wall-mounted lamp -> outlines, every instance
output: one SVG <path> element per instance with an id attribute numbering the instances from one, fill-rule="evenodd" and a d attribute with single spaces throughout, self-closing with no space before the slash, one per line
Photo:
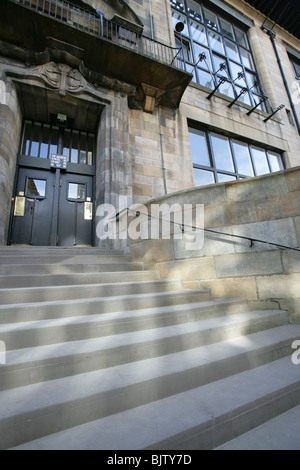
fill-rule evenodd
<path id="1" fill-rule="evenodd" d="M 215 72 L 215 76 L 219 71 L 227 70 L 226 63 L 224 62 L 222 64 L 221 62 L 219 69 Z"/>
<path id="2" fill-rule="evenodd" d="M 217 84 L 215 88 L 215 89 L 206 97 L 209 101 L 211 98 L 222 84 L 228 80 L 224 77 L 221 77 L 218 84 Z"/>
<path id="3" fill-rule="evenodd" d="M 286 107 L 285 106 L 285 105 L 282 104 L 278 106 L 278 108 L 265 119 L 264 118 L 264 122 L 266 122 L 280 110 Z"/>
<path id="4" fill-rule="evenodd" d="M 67 119 L 68 121 L 67 115 L 59 113 L 58 112 L 56 120 L 56 124 L 61 127 L 66 127 L 67 125 Z"/>
<path id="5" fill-rule="evenodd" d="M 247 88 L 243 88 L 240 93 L 228 106 L 228 108 L 231 108 L 239 99 L 242 95 L 248 91 Z"/>

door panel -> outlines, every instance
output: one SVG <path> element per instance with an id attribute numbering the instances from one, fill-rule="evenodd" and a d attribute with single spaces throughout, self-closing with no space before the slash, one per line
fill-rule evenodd
<path id="1" fill-rule="evenodd" d="M 85 131 L 62 127 L 55 123 L 43 123 L 29 120 L 24 123 L 20 147 L 20 154 L 18 158 L 19 170 L 11 234 L 11 243 L 16 244 L 47 246 L 57 246 L 92 245 L 93 239 L 92 231 L 93 225 L 90 206 L 85 212 L 86 204 L 92 205 L 93 197 L 93 180 L 95 172 L 94 161 L 94 135 Z M 61 166 L 62 158 L 67 165 Z"/>
<path id="2" fill-rule="evenodd" d="M 54 191 L 53 182 L 53 176 L 50 172 L 31 169 L 21 168 L 19 172 L 16 195 L 18 197 L 25 198 L 25 208 L 24 215 L 14 216 L 12 232 L 12 244 L 25 244 L 30 245 L 45 246 L 49 245 L 49 240 L 50 234 Z"/>
<path id="3" fill-rule="evenodd" d="M 58 246 L 83 245 L 92 245 L 92 220 L 85 219 L 85 204 L 88 199 L 93 200 L 93 178 L 89 176 L 69 174 L 63 174 L 60 194 L 59 205 L 58 232 Z"/>
<path id="4" fill-rule="evenodd" d="M 25 210 L 20 212 L 15 210 L 15 214 L 19 213 L 23 215 L 14 215 L 12 231 L 12 244 L 21 244 L 39 246 L 57 245 L 61 246 L 92 245 L 93 241 L 92 232 L 92 220 L 85 217 L 85 203 L 93 198 L 93 177 L 59 172 L 58 179 L 54 171 L 47 171 L 24 168 L 20 168 L 17 186 L 16 196 L 25 199 Z M 54 225 L 55 232 L 51 234 Z"/>

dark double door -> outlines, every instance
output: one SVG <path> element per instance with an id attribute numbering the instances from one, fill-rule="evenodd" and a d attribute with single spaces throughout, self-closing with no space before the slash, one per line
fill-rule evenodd
<path id="1" fill-rule="evenodd" d="M 93 245 L 92 211 L 93 189 L 93 176 L 68 173 L 57 168 L 48 170 L 33 168 L 20 167 L 18 176 L 11 234 L 11 243 L 38 246 L 62 246 Z"/>

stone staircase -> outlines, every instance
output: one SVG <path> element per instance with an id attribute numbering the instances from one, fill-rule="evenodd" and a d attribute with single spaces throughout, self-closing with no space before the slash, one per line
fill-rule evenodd
<path id="1" fill-rule="evenodd" d="M 6 364 L 0 366 L 0 449 L 75 449 L 106 450 L 175 449 L 214 449 L 258 426 L 297 410 L 300 403 L 300 367 L 291 362 L 293 340 L 300 339 L 300 325 L 289 325 L 288 313 L 283 311 L 249 311 L 246 299 L 212 299 L 208 289 L 185 290 L 180 279 L 160 279 L 158 271 L 144 270 L 143 263 L 134 263 L 120 252 L 97 248 L 62 248 L 0 247 L 0 339 L 6 347 Z"/>

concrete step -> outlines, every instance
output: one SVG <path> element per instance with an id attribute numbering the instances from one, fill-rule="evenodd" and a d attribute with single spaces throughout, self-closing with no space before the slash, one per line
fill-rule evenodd
<path id="1" fill-rule="evenodd" d="M 144 293 L 154 293 L 181 290 L 183 286 L 178 278 L 174 280 L 161 280 L 133 282 L 125 282 L 118 283 L 112 282 L 70 285 L 56 285 L 40 287 L 8 288 L 0 288 L 0 305 L 26 303 L 45 302 L 53 300 L 73 300 L 103 297 L 139 294 Z"/>
<path id="2" fill-rule="evenodd" d="M 287 319 L 282 313 L 266 312 L 252 312 L 248 314 L 235 314 L 228 317 L 216 318 L 179 324 L 160 328 L 154 328 L 147 330 L 140 330 L 111 336 L 88 338 L 77 340 L 66 339 L 64 343 L 52 343 L 38 347 L 30 346 L 26 348 L 9 351 L 10 347 L 18 338 L 12 338 L 14 333 L 8 330 L 2 337 L 7 338 L 6 366 L 0 372 L 1 383 L 0 390 L 18 387 L 33 383 L 46 381 L 99 369 L 106 368 L 150 358 L 162 356 L 231 339 L 246 334 L 250 334 L 266 329 L 275 328 L 286 323 Z M 281 343 L 281 349 L 290 351 L 291 341 L 291 329 L 288 329 L 288 344 L 284 347 Z M 20 333 L 19 338 L 23 338 Z M 32 334 L 28 339 L 32 339 Z"/>
<path id="3" fill-rule="evenodd" d="M 210 290 L 206 289 L 195 289 L 189 290 L 185 289 L 180 291 L 161 292 L 113 296 L 105 297 L 87 298 L 71 300 L 33 302 L 5 305 L 0 305 L 0 324 L 6 323 L 23 322 L 50 319 L 101 314 L 112 312 L 126 312 L 132 310 L 145 309 L 145 310 L 167 306 L 173 306 L 211 300 Z"/>
<path id="4" fill-rule="evenodd" d="M 75 431 L 70 428 L 94 421 L 100 419 L 99 434 L 92 436 L 87 429 L 76 443 L 81 448 L 84 444 L 102 449 L 137 449 L 141 448 L 162 449 L 198 449 L 213 448 L 238 434 L 273 417 L 276 409 L 282 412 L 300 403 L 300 380 L 298 368 L 293 365 L 289 356 L 276 360 L 280 343 L 286 353 L 288 346 L 299 332 L 294 326 L 289 325 L 231 340 L 157 358 L 148 359 L 115 367 L 31 385 L 1 392 L 0 429 L 1 448 L 11 448 L 66 429 L 70 430 L 62 435 L 60 442 L 67 449 L 75 443 L 67 433 Z M 129 410 L 135 419 L 124 419 L 124 412 Z M 118 416 L 121 420 L 117 427 L 110 427 L 111 419 L 115 424 Z M 31 445 L 41 446 L 40 441 Z"/>
<path id="5" fill-rule="evenodd" d="M 32 255 L 22 254 L 13 256 L 8 254 L 4 254 L 0 256 L 0 265 L 15 264 L 29 265 L 34 264 L 88 264 L 119 263 L 130 262 L 131 258 L 128 256 L 117 254 L 96 254 L 72 254 L 67 252 L 59 254 L 50 254 L 52 253 L 38 254 L 33 251 Z"/>
<path id="6" fill-rule="evenodd" d="M 234 439 L 216 448 L 215 450 L 270 450 L 274 451 L 283 450 L 300 450 L 300 405 L 299 405 L 277 416 Z"/>
<path id="7" fill-rule="evenodd" d="M 0 289 L 12 289 L 28 287 L 59 286 L 79 285 L 86 284 L 115 283 L 159 280 L 160 276 L 159 271 L 129 271 L 125 273 L 123 271 L 105 272 L 100 273 L 98 272 L 57 274 L 40 274 L 8 275 L 0 275 Z"/>
<path id="8" fill-rule="evenodd" d="M 0 257 L 5 256 L 17 257 L 20 256 L 45 256 L 52 255 L 50 256 L 59 255 L 75 256 L 82 255 L 90 255 L 94 254 L 99 255 L 122 255 L 124 254 L 122 250 L 117 250 L 108 248 L 100 247 L 46 247 L 24 246 L 0 246 Z"/>
<path id="9" fill-rule="evenodd" d="M 0 276 L 19 276 L 20 274 L 28 276 L 31 275 L 40 275 L 49 274 L 55 275 L 59 274 L 80 273 L 89 273 L 112 272 L 119 271 L 117 272 L 143 271 L 144 267 L 143 263 L 135 262 L 101 263 L 79 264 L 62 264 L 29 264 L 25 265 L 19 264 L 0 264 Z"/>
<path id="10" fill-rule="evenodd" d="M 237 318 L 241 320 L 245 326 L 247 321 L 254 324 L 257 319 L 271 326 L 288 323 L 288 312 L 274 311 L 252 312 L 248 313 L 248 306 L 245 301 L 233 299 L 228 300 L 200 302 L 147 309 L 97 314 L 83 316 L 62 318 L 47 320 L 41 320 L 4 324 L 0 324 L 0 336 L 6 345 L 6 350 L 20 349 L 80 340 L 110 336 L 113 343 L 113 335 L 118 335 L 115 340 L 119 342 L 121 334 L 136 332 L 139 337 L 143 337 L 143 331 L 147 330 L 149 335 L 154 330 L 160 329 L 163 334 L 163 327 L 168 327 L 202 321 L 201 326 L 205 327 L 206 323 L 214 325 L 215 318 L 221 324 L 221 328 L 225 325 L 228 329 L 230 322 Z"/>

